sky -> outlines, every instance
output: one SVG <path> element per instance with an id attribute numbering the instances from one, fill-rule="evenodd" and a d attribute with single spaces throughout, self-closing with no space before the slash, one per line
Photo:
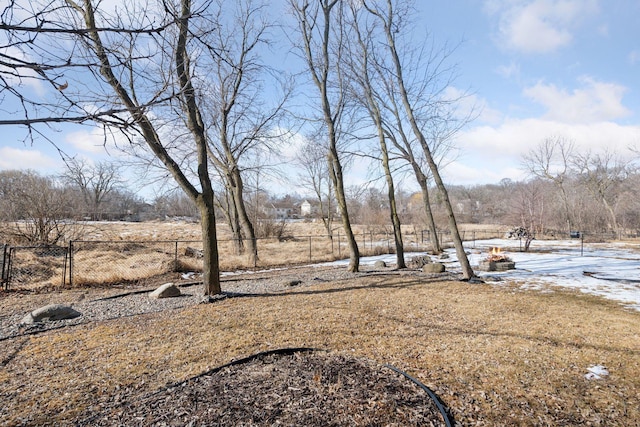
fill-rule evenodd
<path id="1" fill-rule="evenodd" d="M 442 171 L 446 183 L 471 186 L 476 184 L 497 183 L 503 179 L 521 180 L 527 177 L 521 164 L 522 156 L 546 138 L 559 137 L 570 139 L 582 151 L 614 150 L 622 153 L 630 147 L 640 147 L 640 26 L 636 23 L 640 13 L 640 0 L 467 0 L 439 1 L 417 0 L 415 22 L 416 37 L 421 38 L 427 31 L 436 42 L 457 46 L 450 59 L 457 65 L 459 75 L 450 91 L 469 92 L 462 108 L 475 108 L 479 116 L 458 133 L 453 141 L 458 153 Z M 32 145 L 24 142 L 24 129 L 5 126 L 0 144 L 0 169 L 32 169 L 44 174 L 59 173 L 63 166 L 60 156 L 51 144 L 41 140 Z M 48 137 L 68 154 L 93 159 L 104 159 L 116 152 L 105 153 L 99 133 L 86 128 L 65 127 L 48 131 Z M 365 180 L 366 166 L 356 163 L 349 172 L 348 182 L 359 183 Z M 0 119 L 7 119 L 5 109 L 0 108 Z"/>

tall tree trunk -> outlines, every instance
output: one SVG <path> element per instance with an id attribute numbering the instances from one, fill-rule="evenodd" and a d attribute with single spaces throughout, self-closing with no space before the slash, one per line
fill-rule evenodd
<path id="1" fill-rule="evenodd" d="M 203 241 L 203 275 L 204 291 L 205 295 L 213 295 L 221 293 L 221 287 L 219 279 L 219 259 L 218 255 L 215 210 L 213 199 L 213 192 L 206 191 L 197 199 L 196 203 L 200 212 Z"/>
<path id="2" fill-rule="evenodd" d="M 291 5 L 297 14 L 298 22 L 302 36 L 304 54 L 309 72 L 319 93 L 323 120 L 327 128 L 328 148 L 327 158 L 329 167 L 329 173 L 334 189 L 349 250 L 350 258 L 348 270 L 352 272 L 358 272 L 360 254 L 350 221 L 344 187 L 344 182 L 342 166 L 338 150 L 338 131 L 336 127 L 340 119 L 340 114 L 345 105 L 345 96 L 340 67 L 340 52 L 332 52 L 331 39 L 333 28 L 339 33 L 342 29 L 340 20 L 336 20 L 336 27 L 332 28 L 332 10 L 336 5 L 341 14 L 342 3 L 336 0 L 329 1 L 323 0 L 317 5 L 321 10 L 324 20 L 317 20 L 318 16 L 312 10 L 308 2 L 299 3 L 295 0 L 290 0 Z M 337 78 L 334 84 L 340 87 L 335 106 L 330 102 L 330 70 L 335 66 Z M 320 37 L 319 48 L 319 61 L 316 60 L 312 47 L 312 34 L 315 29 L 318 24 Z M 337 45 L 341 45 L 341 40 L 336 40 Z M 336 57 L 332 57 L 330 53 L 335 53 Z"/>
<path id="3" fill-rule="evenodd" d="M 190 71 L 188 67 L 189 59 L 186 47 L 189 30 L 188 25 L 191 14 L 191 0 L 181 0 L 181 15 L 179 21 L 179 34 L 175 51 L 176 70 L 182 93 L 182 98 L 187 120 L 187 126 L 194 138 L 197 151 L 197 173 L 201 188 L 201 192 L 195 198 L 200 206 L 203 231 L 204 269 L 203 273 L 204 291 L 206 295 L 221 293 L 215 215 L 214 194 L 208 168 L 209 163 L 208 158 L 206 134 L 200 110 L 196 102 L 196 95 L 191 80 Z"/>
<path id="4" fill-rule="evenodd" d="M 453 209 L 450 202 L 448 192 L 439 172 L 437 164 L 433 158 L 431 151 L 414 115 L 413 109 L 406 89 L 403 74 L 403 70 L 397 50 L 394 37 L 392 31 L 391 22 L 384 21 L 384 29 L 387 39 L 389 52 L 395 68 L 395 77 L 401 97 L 405 112 L 414 134 L 423 149 L 426 160 L 432 174 L 437 187 L 442 195 L 444 205 L 447 213 L 449 226 L 458 259 L 462 269 L 463 278 L 468 280 L 475 276 L 474 272 L 469 263 L 457 225 Z M 392 10 L 391 0 L 386 0 L 390 11 Z M 389 17 L 394 16 L 390 12 Z"/>
<path id="5" fill-rule="evenodd" d="M 344 184 L 342 168 L 334 142 L 329 152 L 329 164 L 330 176 L 336 193 L 336 197 L 341 217 L 342 224 L 344 229 L 349 250 L 349 254 L 350 260 L 348 268 L 350 272 L 359 272 L 359 261 L 360 255 L 356 239 L 352 229 L 348 211 L 344 188 Z M 330 135 L 333 131 L 331 125 Z M 335 135 L 333 138 L 335 142 Z"/>
<path id="6" fill-rule="evenodd" d="M 362 77 L 354 79 L 361 85 L 364 92 L 364 98 L 363 102 L 372 120 L 376 127 L 382 160 L 382 164 L 387 185 L 390 217 L 394 233 L 394 241 L 396 253 L 396 264 L 399 269 L 406 268 L 404 256 L 404 248 L 402 239 L 401 224 L 398 214 L 395 193 L 394 182 L 390 166 L 389 154 L 383 120 L 378 101 L 373 88 L 369 72 L 369 51 L 367 43 L 363 38 L 358 24 L 358 20 L 354 19 L 354 25 L 360 50 L 360 62 L 356 61 L 357 66 L 352 63 L 353 73 Z"/>
<path id="7" fill-rule="evenodd" d="M 188 25 L 191 14 L 191 0 L 181 0 L 180 16 L 177 22 L 179 32 L 175 50 L 175 64 L 182 104 L 186 117 L 187 124 L 197 152 L 197 173 L 201 189 L 200 193 L 182 171 L 179 164 L 173 159 L 163 144 L 153 124 L 143 109 L 139 107 L 135 99 L 120 82 L 114 71 L 96 25 L 93 5 L 91 0 L 84 0 L 84 8 L 73 2 L 67 2 L 83 16 L 88 31 L 87 35 L 94 53 L 100 64 L 100 72 L 106 83 L 110 85 L 118 98 L 128 110 L 149 148 L 164 165 L 187 195 L 195 202 L 200 212 L 203 230 L 204 269 L 203 273 L 204 291 L 207 295 L 221 293 L 216 234 L 215 230 L 214 195 L 208 170 L 207 145 L 203 124 L 189 73 L 188 64 L 187 39 L 189 32 Z"/>

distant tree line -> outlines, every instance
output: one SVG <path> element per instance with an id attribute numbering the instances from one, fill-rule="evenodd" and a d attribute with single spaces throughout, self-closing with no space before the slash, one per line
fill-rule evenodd
<path id="1" fill-rule="evenodd" d="M 498 183 L 469 186 L 451 185 L 447 187 L 451 203 L 459 223 L 500 225 L 525 228 L 535 235 L 551 235 L 566 236 L 573 231 L 595 234 L 607 233 L 614 237 L 640 235 L 640 200 L 637 196 L 640 185 L 640 174 L 631 156 L 626 159 L 614 154 L 574 154 L 571 147 L 556 139 L 548 139 L 530 151 L 523 159 L 523 164 L 531 173 L 531 177 L 523 181 L 502 180 Z M 25 244 L 57 244 L 81 236 L 82 230 L 77 224 L 89 221 L 141 221 L 174 218 L 197 220 L 199 216 L 195 203 L 181 192 L 173 190 L 148 202 L 135 195 L 120 178 L 119 170 L 113 163 L 90 164 L 71 161 L 63 173 L 53 176 L 43 176 L 33 171 L 0 170 L 0 243 L 17 242 Z M 277 232 L 277 224 L 290 220 L 317 221 L 331 224 L 340 214 L 338 209 L 326 209 L 337 204 L 331 197 L 318 198 L 317 194 L 277 196 L 263 189 L 244 191 L 247 215 L 255 226 L 257 237 L 265 237 Z M 346 186 L 345 198 L 353 223 L 366 226 L 374 230 L 392 230 L 389 212 L 389 201 L 386 188 L 359 186 Z M 396 189 L 395 196 L 399 218 L 403 224 L 429 229 L 421 192 Z M 438 230 L 447 230 L 447 211 L 443 208 L 437 188 L 431 188 L 433 215 Z M 218 203 L 215 215 L 221 219 L 226 218 L 225 206 Z M 314 206 L 306 215 L 300 210 L 304 201 Z M 562 168 L 556 163 L 561 158 Z"/>

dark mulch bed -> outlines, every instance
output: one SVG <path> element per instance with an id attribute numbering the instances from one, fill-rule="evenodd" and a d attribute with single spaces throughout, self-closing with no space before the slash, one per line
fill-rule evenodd
<path id="1" fill-rule="evenodd" d="M 117 404 L 81 422 L 79 426 L 143 425 L 148 426 L 337 426 L 443 426 L 445 422 L 434 402 L 422 388 L 387 367 L 377 365 L 367 360 L 329 354 L 321 351 L 298 351 L 289 353 L 263 354 L 241 363 L 231 364 L 131 402 Z"/>

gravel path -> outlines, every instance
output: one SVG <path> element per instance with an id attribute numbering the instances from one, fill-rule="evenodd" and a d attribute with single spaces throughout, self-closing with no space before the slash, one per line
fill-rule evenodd
<path id="1" fill-rule="evenodd" d="M 41 294 L 19 304 L 11 305 L 0 299 L 0 341 L 17 336 L 26 335 L 73 325 L 102 321 L 110 319 L 181 308 L 205 302 L 200 283 L 175 283 L 181 288 L 182 296 L 173 298 L 153 299 L 147 295 L 160 284 L 150 288 L 132 290 L 127 292 L 112 290 L 97 292 L 87 290 L 83 293 L 78 290 L 53 294 Z M 222 279 L 223 297 L 243 295 L 277 293 L 287 292 L 293 289 L 330 281 L 342 280 L 369 274 L 413 274 L 409 271 L 395 272 L 388 270 L 382 271 L 366 270 L 356 273 L 351 273 L 342 268 L 311 268 L 307 267 L 260 272 L 225 275 Z M 38 322 L 32 325 L 20 325 L 21 320 L 31 311 L 52 303 L 68 305 L 83 314 L 79 317 L 67 320 Z M 14 297 L 9 295 L 6 299 Z"/>

